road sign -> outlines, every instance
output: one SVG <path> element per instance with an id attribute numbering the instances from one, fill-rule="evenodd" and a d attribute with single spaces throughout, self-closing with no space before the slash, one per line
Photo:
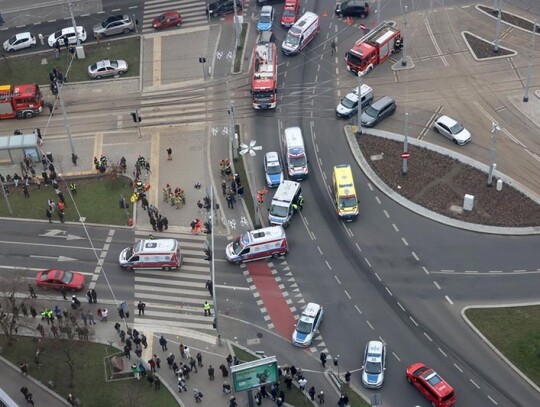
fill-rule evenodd
<path id="1" fill-rule="evenodd" d="M 410 152 L 404 152 L 401 154 L 401 158 L 404 159 L 408 159 L 410 156 Z"/>
<path id="2" fill-rule="evenodd" d="M 235 392 L 247 391 L 259 387 L 263 384 L 270 384 L 279 380 L 277 369 L 277 361 L 274 355 L 266 358 L 260 359 L 250 362 L 240 364 L 231 367 L 234 388 Z"/>

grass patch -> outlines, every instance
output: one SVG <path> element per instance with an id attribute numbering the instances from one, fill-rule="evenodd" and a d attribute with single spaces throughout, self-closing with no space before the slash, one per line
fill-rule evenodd
<path id="1" fill-rule="evenodd" d="M 118 349 L 105 345 L 88 342 L 63 340 L 43 339 L 39 341 L 39 345 L 45 347 L 45 352 L 41 355 L 40 362 L 44 365 L 39 369 L 32 360 L 38 345 L 37 338 L 19 337 L 17 342 L 12 346 L 6 346 L 5 337 L 1 337 L 2 355 L 17 366 L 23 362 L 29 364 L 29 374 L 47 386 L 50 380 L 54 383 L 54 389 L 60 396 L 65 397 L 71 393 L 80 400 L 82 405 L 89 406 L 130 406 L 139 405 L 178 406 L 175 400 L 163 385 L 160 391 L 152 390 L 144 378 L 139 381 L 130 379 L 107 382 L 106 377 L 106 368 L 104 360 L 107 356 L 119 352 Z M 66 353 L 68 348 L 73 358 L 74 368 L 74 386 L 70 387 L 70 377 Z"/>
<path id="2" fill-rule="evenodd" d="M 124 59 L 128 64 L 128 72 L 122 76 L 138 76 L 140 64 L 140 38 L 136 36 L 119 40 L 102 40 L 100 44 L 83 44 L 86 58 L 81 60 L 74 59 L 69 73 L 68 70 L 72 57 L 63 47 L 59 60 L 55 59 L 53 50 L 42 52 L 30 55 L 9 57 L 0 60 L 0 77 L 4 78 L 4 82 L 13 84 L 22 83 L 30 83 L 49 84 L 49 74 L 54 66 L 62 70 L 70 82 L 75 82 L 93 80 L 88 77 L 88 66 L 97 61 L 105 59 Z"/>
<path id="3" fill-rule="evenodd" d="M 236 52 L 233 72 L 238 73 L 240 72 L 243 54 L 243 50 L 245 46 L 245 43 L 247 35 L 247 29 L 248 25 L 247 23 L 243 23 L 238 45 L 236 49 Z"/>
<path id="4" fill-rule="evenodd" d="M 126 225 L 128 217 L 132 217 L 132 204 L 127 212 L 119 207 L 119 201 L 123 195 L 128 202 L 132 192 L 129 179 L 122 177 L 116 179 L 109 176 L 99 176 L 94 178 L 75 180 L 77 187 L 77 194 L 73 196 L 73 201 L 69 193 L 69 184 L 72 180 L 66 180 L 67 184 L 60 183 L 60 188 L 64 194 L 67 205 L 65 211 L 65 221 L 79 222 L 79 216 L 73 203 L 75 201 L 80 212 L 80 216 L 85 217 L 85 222 L 112 225 Z M 47 219 L 45 215 L 48 198 L 58 202 L 58 198 L 51 186 L 45 187 L 43 182 L 39 191 L 34 184 L 29 187 L 30 198 L 24 198 L 21 182 L 18 188 L 10 187 L 9 201 L 14 214 L 10 215 L 5 199 L 0 201 L 0 217 L 7 217 L 37 219 Z M 53 216 L 53 222 L 57 223 L 59 219 L 56 212 Z"/>
<path id="5" fill-rule="evenodd" d="M 465 313 L 467 317 L 498 350 L 502 352 L 505 356 L 537 385 L 540 385 L 540 306 L 528 306 L 526 307 L 488 308 L 468 309 Z"/>
<path id="6" fill-rule="evenodd" d="M 253 193 L 250 188 L 249 178 L 244 163 L 244 158 L 239 155 L 238 160 L 235 161 L 235 170 L 240 176 L 240 180 L 245 180 L 243 184 L 244 186 L 244 200 L 250 217 L 255 225 L 258 223 L 255 217 L 255 203 L 253 199 Z M 242 136 L 239 125 L 236 125 L 236 131 L 239 136 L 239 143 L 243 142 L 242 141 Z M 250 156 L 245 159 L 250 159 Z"/>

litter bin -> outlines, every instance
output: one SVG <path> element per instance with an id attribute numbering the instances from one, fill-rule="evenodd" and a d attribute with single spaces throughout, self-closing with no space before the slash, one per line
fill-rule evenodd
<path id="1" fill-rule="evenodd" d="M 53 156 L 51 152 L 46 152 L 46 156 L 48 161 L 52 163 L 53 161 Z"/>

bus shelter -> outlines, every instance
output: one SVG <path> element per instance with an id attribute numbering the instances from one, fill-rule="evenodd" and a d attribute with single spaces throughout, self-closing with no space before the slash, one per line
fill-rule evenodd
<path id="1" fill-rule="evenodd" d="M 34 132 L 29 134 L 0 136 L 0 164 L 5 165 L 10 165 L 17 164 L 24 160 L 25 157 L 29 155 L 35 163 L 41 160 L 38 148 L 37 147 L 37 136 Z"/>

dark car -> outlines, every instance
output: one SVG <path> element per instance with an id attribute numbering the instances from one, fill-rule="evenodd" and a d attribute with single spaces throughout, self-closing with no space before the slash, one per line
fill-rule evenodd
<path id="1" fill-rule="evenodd" d="M 176 11 L 167 11 L 159 16 L 154 18 L 152 24 L 153 28 L 156 30 L 172 27 L 180 27 L 182 23 L 182 19 L 180 14 Z"/>
<path id="2" fill-rule="evenodd" d="M 349 0 L 344 2 L 336 4 L 335 14 L 341 17 L 355 17 L 366 18 L 369 13 L 369 6 L 367 2 L 359 0 Z"/>
<path id="3" fill-rule="evenodd" d="M 391 115 L 393 115 L 396 109 L 396 105 L 395 100 L 388 96 L 385 96 L 368 106 L 365 111 L 361 115 L 361 122 L 363 126 L 368 127 L 374 127 L 378 123 Z"/>
<path id="4" fill-rule="evenodd" d="M 207 14 L 211 17 L 216 17 L 235 12 L 234 11 L 234 0 L 218 0 L 209 4 L 207 7 Z M 242 10 L 242 4 L 241 0 L 236 0 L 236 8 L 238 11 Z"/>

